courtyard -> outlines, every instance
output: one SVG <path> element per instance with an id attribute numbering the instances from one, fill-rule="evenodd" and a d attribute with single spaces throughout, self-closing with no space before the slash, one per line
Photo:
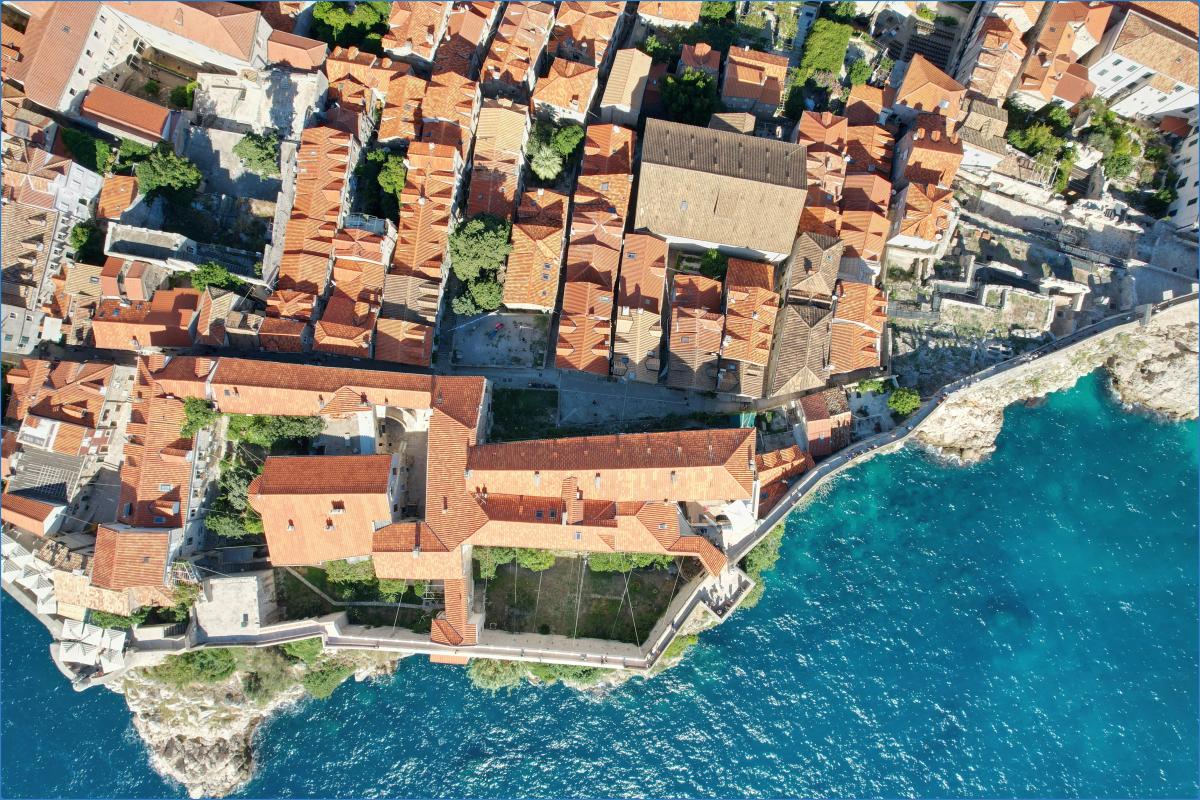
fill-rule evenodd
<path id="1" fill-rule="evenodd" d="M 548 570 L 537 572 L 522 568 L 513 562 L 500 566 L 495 577 L 489 580 L 476 578 L 476 598 L 483 598 L 486 628 L 510 632 L 622 641 L 640 645 L 675 597 L 701 569 L 694 558 L 678 558 L 670 569 L 654 568 L 634 569 L 629 574 L 591 571 L 582 557 L 559 557 Z"/>
<path id="2" fill-rule="evenodd" d="M 548 314 L 503 312 L 483 315 L 460 324 L 453 332 L 453 363 L 458 366 L 541 368 L 546 358 L 550 318 Z"/>

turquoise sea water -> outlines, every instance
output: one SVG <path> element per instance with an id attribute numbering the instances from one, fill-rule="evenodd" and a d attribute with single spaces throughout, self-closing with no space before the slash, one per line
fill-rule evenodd
<path id="1" fill-rule="evenodd" d="M 853 796 L 1192 797 L 1198 794 L 1197 424 L 1162 424 L 1123 413 L 1107 399 L 1096 376 L 1038 408 L 1010 408 L 995 457 L 971 469 L 946 469 L 911 451 L 879 458 L 839 479 L 822 499 L 791 517 L 782 558 L 761 605 L 703 637 L 682 666 L 651 682 L 635 681 L 599 699 L 560 687 L 522 689 L 494 696 L 472 689 L 462 670 L 409 658 L 389 681 L 344 685 L 326 702 L 308 701 L 269 723 L 259 736 L 259 771 L 244 796 Z M 120 696 L 96 690 L 76 695 L 49 662 L 46 632 L 5 595 L 3 606 L 0 790 L 7 797 L 140 797 L 183 794 L 152 773 Z"/>

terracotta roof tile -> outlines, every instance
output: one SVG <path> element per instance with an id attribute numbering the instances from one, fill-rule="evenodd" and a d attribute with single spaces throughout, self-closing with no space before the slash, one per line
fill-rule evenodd
<path id="1" fill-rule="evenodd" d="M 965 96 L 965 88 L 950 77 L 922 55 L 918 53 L 913 55 L 895 98 L 895 104 L 904 105 L 919 112 L 941 113 L 951 118 L 957 118 L 960 106 Z"/>
<path id="2" fill-rule="evenodd" d="M 121 529 L 100 526 L 97 531 L 92 567 L 91 581 L 93 585 L 104 589 L 121 590 L 139 587 L 160 587 L 167 584 L 167 560 L 169 548 L 169 534 L 165 531 L 145 531 Z"/>
<path id="3" fill-rule="evenodd" d="M 153 140 L 164 139 L 171 112 L 165 107 L 103 85 L 92 83 L 89 88 L 80 108 L 80 114 L 87 119 Z"/>
<path id="4" fill-rule="evenodd" d="M 778 106 L 781 101 L 783 88 L 785 84 L 788 65 L 788 57 L 751 50 L 747 47 L 731 47 L 727 55 L 725 77 L 721 92 L 722 98 L 748 99 L 765 106 Z"/>
<path id="5" fill-rule="evenodd" d="M 549 38 L 555 12 L 554 4 L 545 2 L 510 3 L 501 18 L 486 58 L 482 66 L 481 79 L 485 81 L 498 81 L 515 87 L 529 85 L 531 71 L 536 67 Z"/>
<path id="6" fill-rule="evenodd" d="M 564 247 L 565 218 L 569 200 L 566 196 L 549 190 L 538 189 L 525 192 L 512 233 L 512 249 L 508 259 L 504 287 L 504 305 L 509 306 L 536 307 L 551 310 L 555 304 Z"/>
<path id="7" fill-rule="evenodd" d="M 533 93 L 534 104 L 545 104 L 575 114 L 586 113 L 597 88 L 598 72 L 596 67 L 556 57 L 546 76 L 539 80 Z"/>

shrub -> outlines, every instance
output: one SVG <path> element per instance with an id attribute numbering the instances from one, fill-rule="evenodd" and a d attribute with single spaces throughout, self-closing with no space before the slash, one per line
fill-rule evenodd
<path id="1" fill-rule="evenodd" d="M 239 158 L 246 169 L 258 175 L 271 177 L 280 175 L 280 148 L 278 135 L 272 131 L 261 134 L 252 132 L 247 134 L 234 146 L 233 151 Z"/>
<path id="2" fill-rule="evenodd" d="M 72 229 L 69 238 L 69 244 L 75 252 L 75 260 L 91 264 L 99 264 L 103 262 L 105 255 L 103 251 L 104 239 L 103 231 L 95 220 L 88 220 L 76 224 Z"/>
<path id="3" fill-rule="evenodd" d="M 798 69 L 796 73 L 796 81 L 803 84 L 816 72 L 822 70 L 838 75 L 841 71 L 846 54 L 852 29 L 849 25 L 818 18 L 814 23 L 806 40 Z"/>
<path id="4" fill-rule="evenodd" d="M 147 95 L 153 98 L 157 98 L 161 90 L 161 85 L 158 81 L 151 79 L 152 80 L 147 80 L 143 86 L 143 92 Z"/>
<path id="5" fill-rule="evenodd" d="M 577 123 L 567 122 L 556 129 L 551 140 L 551 148 L 565 159 L 569 158 L 575 153 L 585 136 L 585 129 Z"/>
<path id="6" fill-rule="evenodd" d="M 479 309 L 471 296 L 468 292 L 455 297 L 451 301 L 451 308 L 456 315 L 463 316 L 470 316 L 479 313 Z"/>
<path id="7" fill-rule="evenodd" d="M 877 394 L 882 394 L 885 390 L 885 385 L 882 379 L 875 378 L 862 380 L 858 382 L 857 387 L 858 391 L 863 392 L 869 392 Z"/>
<path id="8" fill-rule="evenodd" d="M 194 94 L 197 87 L 198 89 L 198 82 L 192 81 L 185 85 L 181 85 L 173 87 L 170 93 L 169 98 L 170 103 L 177 108 L 186 109 L 191 109 L 194 104 Z"/>
<path id="9" fill-rule="evenodd" d="M 937 16 L 934 10 L 922 4 L 917 6 L 916 11 L 916 15 L 921 19 L 927 21 L 935 21 Z"/>
<path id="10" fill-rule="evenodd" d="M 309 667 L 302 680 L 302 685 L 311 696 L 317 699 L 327 699 L 343 681 L 354 673 L 354 667 L 341 661 L 331 659 L 314 666 Z"/>
<path id="11" fill-rule="evenodd" d="M 149 670 L 149 674 L 153 679 L 178 687 L 184 687 L 195 684 L 212 684 L 221 682 L 230 676 L 238 665 L 232 650 L 226 648 L 204 648 L 176 655 L 169 655 L 162 664 Z"/>
<path id="12" fill-rule="evenodd" d="M 515 560 L 517 554 L 515 548 L 499 547 L 478 547 L 473 547 L 473 559 L 479 563 L 480 569 L 480 577 L 484 579 L 494 578 L 498 567 L 511 562 Z"/>
<path id="13" fill-rule="evenodd" d="M 128 629 L 144 620 L 147 615 L 148 607 L 143 607 L 140 620 L 135 616 L 118 615 L 98 610 L 91 610 L 88 620 L 91 624 L 102 628 L 123 629 Z"/>
<path id="14" fill-rule="evenodd" d="M 301 443 L 320 435 L 324 428 L 324 420 L 320 417 L 261 415 L 231 415 L 229 421 L 228 436 L 231 440 L 255 445 L 270 449 L 280 442 L 285 441 Z"/>
<path id="15" fill-rule="evenodd" d="M 601 682 L 610 675 L 612 671 L 602 668 L 573 665 L 538 663 L 526 663 L 525 666 L 527 673 L 548 684 L 553 684 L 559 681 L 568 681 L 577 685 L 593 685 Z"/>
<path id="16" fill-rule="evenodd" d="M 221 415 L 205 399 L 188 397 L 184 401 L 185 420 L 181 428 L 181 436 L 190 438 L 203 428 L 214 423 Z"/>
<path id="17" fill-rule="evenodd" d="M 784 524 L 779 524 L 746 555 L 743 564 L 746 572 L 757 579 L 761 574 L 773 570 L 777 564 L 779 558 L 782 541 L 786 528 Z"/>
<path id="18" fill-rule="evenodd" d="M 700 15 L 703 20 L 709 20 L 718 22 L 729 18 L 734 10 L 735 2 L 719 2 L 715 0 L 704 0 L 701 5 Z"/>
<path id="19" fill-rule="evenodd" d="M 479 280 L 471 283 L 469 289 L 472 299 L 480 310 L 491 311 L 499 308 L 503 300 L 503 288 L 499 282 L 492 280 Z"/>
<path id="20" fill-rule="evenodd" d="M 551 551 L 532 548 L 521 548 L 516 551 L 516 563 L 523 568 L 536 572 L 544 571 L 552 567 L 557 559 Z"/>
<path id="21" fill-rule="evenodd" d="M 245 286 L 244 281 L 234 275 L 224 266 L 211 261 L 200 265 L 189 276 L 192 287 L 200 292 L 209 287 L 227 290 L 235 290 Z"/>
<path id="22" fill-rule="evenodd" d="M 375 581 L 376 577 L 372 560 L 368 559 L 352 562 L 344 560 L 326 561 L 323 566 L 326 571 L 328 581 L 332 583 L 365 583 Z"/>
<path id="23" fill-rule="evenodd" d="M 906 387 L 902 387 L 893 391 L 889 397 L 888 402 L 888 406 L 892 411 L 901 416 L 907 416 L 919 408 L 921 403 L 921 399 L 919 394 L 916 390 Z"/>
<path id="24" fill-rule="evenodd" d="M 848 75 L 851 85 L 857 86 L 867 83 L 872 74 L 872 69 L 869 63 L 863 59 L 858 59 L 851 64 Z"/>
<path id="25" fill-rule="evenodd" d="M 286 656 L 281 648 L 273 647 L 263 648 L 244 648 L 235 652 L 241 677 L 243 692 L 253 701 L 261 705 L 265 704 L 297 683 L 294 665 Z"/>
<path id="26" fill-rule="evenodd" d="M 188 619 L 190 610 L 200 595 L 200 585 L 195 583 L 178 583 L 172 593 L 173 604 L 168 614 L 177 622 L 182 622 Z"/>
<path id="27" fill-rule="evenodd" d="M 179 201 L 187 201 L 198 187 L 202 178 L 200 171 L 191 161 L 175 154 L 169 145 L 162 143 L 145 160 L 138 164 L 136 168 L 140 192 L 146 194 L 165 191 Z"/>
<path id="28" fill-rule="evenodd" d="M 118 159 L 121 164 L 132 164 L 146 159 L 153 152 L 153 148 L 147 145 L 128 139 L 122 139 L 118 149 Z"/>
<path id="29" fill-rule="evenodd" d="M 720 107 L 715 80 L 711 74 L 700 70 L 687 68 L 682 75 L 667 75 L 663 83 L 661 94 L 664 109 L 671 120 L 697 125 L 706 125 L 712 114 Z"/>
<path id="30" fill-rule="evenodd" d="M 467 673 L 469 680 L 478 688 L 495 693 L 501 689 L 511 689 L 520 685 L 529 673 L 527 666 L 520 662 L 480 658 L 472 658 L 468 664 Z"/>
<path id="31" fill-rule="evenodd" d="M 655 568 L 664 569 L 670 567 L 674 560 L 671 556 L 644 553 L 616 552 L 614 553 L 593 553 L 588 556 L 588 566 L 591 571 L 600 573 L 607 572 L 616 572 L 625 573 L 634 569 L 649 568 Z"/>
<path id="32" fill-rule="evenodd" d="M 493 215 L 480 214 L 459 225 L 449 238 L 449 250 L 455 275 L 462 281 L 469 282 L 485 271 L 495 271 L 503 266 L 511 248 L 508 242 L 511 224 Z"/>
<path id="33" fill-rule="evenodd" d="M 715 280 L 723 280 L 727 271 L 728 263 L 728 257 L 715 249 L 709 249 L 701 257 L 699 269 L 700 273 L 705 276 Z"/>
<path id="34" fill-rule="evenodd" d="M 106 143 L 86 133 L 70 128 L 61 128 L 60 131 L 66 148 L 80 165 L 94 172 L 101 174 L 107 174 L 111 165 L 113 156 L 111 147 Z"/>
<path id="35" fill-rule="evenodd" d="M 378 589 L 380 597 L 387 602 L 398 602 L 408 588 L 408 584 L 407 580 L 399 579 L 379 579 L 378 584 Z"/>
<path id="36" fill-rule="evenodd" d="M 282 652 L 295 661 L 301 661 L 311 666 L 318 660 L 324 651 L 323 642 L 319 636 L 282 644 Z"/>
<path id="37" fill-rule="evenodd" d="M 689 649 L 698 643 L 698 636 L 695 634 L 683 634 L 675 637 L 660 657 L 661 661 L 671 661 L 681 657 Z"/>

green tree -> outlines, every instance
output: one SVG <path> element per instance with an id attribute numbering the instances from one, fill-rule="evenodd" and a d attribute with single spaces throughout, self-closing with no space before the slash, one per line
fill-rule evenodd
<path id="1" fill-rule="evenodd" d="M 177 108 L 184 109 L 192 109 L 194 102 L 194 94 L 198 85 L 198 81 L 192 81 L 184 85 L 178 85 L 172 88 L 169 97 L 170 103 Z"/>
<path id="2" fill-rule="evenodd" d="M 1053 130 L 1048 124 L 1039 122 L 1022 129 L 1010 130 L 1006 137 L 1010 144 L 1042 162 L 1053 165 L 1065 143 L 1062 139 L 1054 135 Z"/>
<path id="3" fill-rule="evenodd" d="M 469 283 L 469 290 L 472 298 L 478 308 L 484 311 L 492 311 L 498 309 L 503 301 L 503 286 L 495 280 L 477 280 Z"/>
<path id="4" fill-rule="evenodd" d="M 356 2 L 351 12 L 349 4 L 322 0 L 313 5 L 313 23 L 311 33 L 314 37 L 332 45 L 343 46 L 355 45 L 375 53 L 382 53 L 381 34 L 387 31 L 390 11 L 390 2 Z"/>
<path id="5" fill-rule="evenodd" d="M 676 47 L 669 38 L 660 38 L 657 32 L 648 36 L 642 44 L 641 49 L 652 58 L 652 63 L 667 64 L 676 56 Z"/>
<path id="6" fill-rule="evenodd" d="M 161 90 L 161 85 L 158 81 L 151 79 L 152 80 L 147 80 L 143 86 L 143 93 L 152 98 L 157 98 Z"/>
<path id="7" fill-rule="evenodd" d="M 480 577 L 486 579 L 495 578 L 497 567 L 515 560 L 517 554 L 515 548 L 499 547 L 488 547 L 478 546 L 473 548 L 472 555 L 473 559 L 479 563 L 480 569 Z"/>
<path id="8" fill-rule="evenodd" d="M 212 261 L 199 265 L 189 276 L 192 287 L 198 291 L 203 291 L 209 287 L 227 290 L 235 290 L 244 286 L 244 282 L 229 272 L 227 268 Z"/>
<path id="9" fill-rule="evenodd" d="M 740 604 L 740 608 L 750 608 L 757 605 L 763 594 L 764 588 L 764 574 L 774 569 L 779 559 L 782 541 L 785 531 L 785 525 L 781 522 L 744 557 L 741 565 L 744 571 L 755 581 L 755 585 Z"/>
<path id="10" fill-rule="evenodd" d="M 822 3 L 822 11 L 826 17 L 839 22 L 848 22 L 854 19 L 857 15 L 857 8 L 856 3 L 851 0 L 841 0 L 840 2 Z"/>
<path id="11" fill-rule="evenodd" d="M 321 434 L 324 428 L 324 420 L 320 417 L 285 416 L 267 415 L 232 415 L 229 420 L 228 437 L 231 441 L 243 442 L 270 449 L 282 441 L 305 442 Z"/>
<path id="12" fill-rule="evenodd" d="M 401 579 L 380 579 L 378 582 L 378 589 L 381 598 L 387 602 L 398 602 L 408 588 L 408 581 Z"/>
<path id="13" fill-rule="evenodd" d="M 707 20 L 718 22 L 728 19 L 732 15 L 735 6 L 735 2 L 720 2 L 716 0 L 704 0 L 701 5 L 701 9 L 700 13 L 702 20 Z"/>
<path id="14" fill-rule="evenodd" d="M 76 162 L 87 169 L 102 175 L 108 173 L 113 158 L 112 149 L 110 145 L 84 132 L 71 128 L 60 128 L 60 132 L 64 144 Z"/>
<path id="15" fill-rule="evenodd" d="M 181 428 L 181 436 L 190 438 L 196 435 L 199 430 L 216 422 L 220 415 L 205 399 L 189 397 L 184 399 L 184 406 L 185 420 Z"/>
<path id="16" fill-rule="evenodd" d="M 400 196 L 406 183 L 407 169 L 404 164 L 403 156 L 393 153 L 388 153 L 377 176 L 378 185 L 383 191 L 395 197 L 398 206 Z"/>
<path id="17" fill-rule="evenodd" d="M 535 150 L 530 160 L 530 168 L 539 179 L 546 180 L 552 180 L 558 177 L 564 167 L 562 156 L 546 146 Z"/>
<path id="18" fill-rule="evenodd" d="M 202 179 L 199 169 L 188 159 L 177 155 L 168 144 L 162 143 L 143 161 L 136 166 L 140 192 L 144 194 L 164 192 L 179 201 L 187 201 L 194 194 Z"/>
<path id="19" fill-rule="evenodd" d="M 839 76 L 846 55 L 852 30 L 851 26 L 826 19 L 818 19 L 814 23 L 805 42 L 795 80 L 800 83 L 805 83 L 817 71 L 824 70 Z"/>
<path id="20" fill-rule="evenodd" d="M 584 127 L 574 122 L 568 122 L 555 129 L 551 142 L 552 149 L 561 156 L 564 160 L 570 158 L 576 151 L 585 137 Z"/>
<path id="21" fill-rule="evenodd" d="M 1102 158 L 1101 163 L 1105 176 L 1111 180 L 1119 180 L 1128 176 L 1132 169 L 1133 165 L 1133 157 L 1127 153 L 1114 153 Z"/>
<path id="22" fill-rule="evenodd" d="M 193 583 L 178 583 L 172 591 L 172 606 L 167 614 L 177 622 L 184 622 L 189 618 L 190 610 L 195 603 L 199 596 L 200 590 L 199 584 Z"/>
<path id="23" fill-rule="evenodd" d="M 588 556 L 588 566 L 591 571 L 600 573 L 609 572 L 618 572 L 625 573 L 635 569 L 653 568 L 664 569 L 670 566 L 674 560 L 671 556 L 643 553 L 621 552 L 612 553 L 593 553 Z"/>
<path id="24" fill-rule="evenodd" d="M 1070 114 L 1064 107 L 1056 103 L 1052 103 L 1047 105 L 1040 110 L 1040 114 L 1051 127 L 1055 135 L 1063 136 L 1071 129 L 1072 121 Z"/>
<path id="25" fill-rule="evenodd" d="M 715 249 L 709 249 L 701 256 L 699 269 L 700 273 L 706 277 L 716 280 L 723 280 L 727 271 L 728 263 L 728 257 Z"/>
<path id="26" fill-rule="evenodd" d="M 719 107 L 715 81 L 712 75 L 704 71 L 687 68 L 681 76 L 671 75 L 666 76 L 661 93 L 664 109 L 671 120 L 697 125 L 706 125 L 712 115 Z"/>
<path id="27" fill-rule="evenodd" d="M 916 8 L 916 14 L 920 19 L 931 22 L 936 19 L 936 11 L 922 4 Z"/>
<path id="28" fill-rule="evenodd" d="M 519 548 L 516 552 L 516 562 L 521 567 L 537 573 L 549 569 L 554 565 L 556 558 L 552 552 L 548 550 L 529 548 Z"/>
<path id="29" fill-rule="evenodd" d="M 237 660 L 229 648 L 204 648 L 166 657 L 162 664 L 148 670 L 149 675 L 157 681 L 178 687 L 184 687 L 195 684 L 216 684 L 228 678 L 237 668 Z"/>
<path id="30" fill-rule="evenodd" d="M 479 313 L 479 309 L 470 294 L 468 288 L 466 292 L 451 299 L 451 309 L 456 315 L 463 316 L 470 316 Z"/>
<path id="31" fill-rule="evenodd" d="M 480 214 L 459 225 L 449 238 L 449 252 L 455 276 L 461 281 L 470 282 L 486 271 L 494 272 L 504 265 L 511 248 L 508 242 L 511 226 L 509 222 L 489 214 Z"/>
<path id="32" fill-rule="evenodd" d="M 920 394 L 914 389 L 906 387 L 902 387 L 893 391 L 888 398 L 888 408 L 898 415 L 906 416 L 917 410 L 921 404 Z"/>
<path id="33" fill-rule="evenodd" d="M 239 158 L 246 169 L 261 176 L 273 177 L 280 175 L 280 146 L 278 134 L 272 130 L 261 134 L 252 132 L 248 133 L 233 147 L 233 151 Z"/>
<path id="34" fill-rule="evenodd" d="M 848 75 L 851 85 L 856 86 L 867 83 L 872 74 L 872 69 L 869 63 L 863 59 L 858 59 L 852 63 L 849 69 Z"/>
<path id="35" fill-rule="evenodd" d="M 121 165 L 130 165 L 146 159 L 153 152 L 153 148 L 149 146 L 133 140 L 123 138 L 120 143 L 118 150 L 118 160 Z"/>
<path id="36" fill-rule="evenodd" d="M 324 651 L 323 643 L 321 637 L 313 637 L 283 644 L 282 649 L 285 654 L 294 660 L 303 662 L 311 666 L 320 658 Z"/>
<path id="37" fill-rule="evenodd" d="M 75 252 L 75 260 L 94 265 L 102 263 L 104 259 L 103 245 L 104 241 L 104 234 L 95 220 L 88 220 L 75 224 L 69 236 L 69 245 Z"/>
<path id="38" fill-rule="evenodd" d="M 117 629 L 130 629 L 134 625 L 142 622 L 148 617 L 149 607 L 144 606 L 132 615 L 119 615 L 93 609 L 88 616 L 88 623 L 102 628 Z"/>
<path id="39" fill-rule="evenodd" d="M 876 394 L 882 394 L 885 390 L 885 385 L 882 379 L 872 378 L 859 381 L 857 385 L 858 392 L 868 392 Z"/>

